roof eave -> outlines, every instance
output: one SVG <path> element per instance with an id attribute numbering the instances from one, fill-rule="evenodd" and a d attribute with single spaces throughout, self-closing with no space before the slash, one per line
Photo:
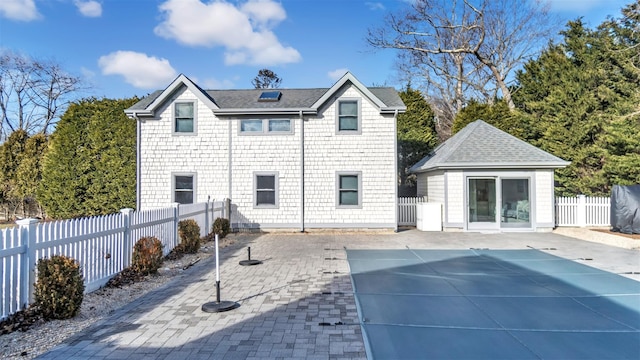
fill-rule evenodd
<path id="1" fill-rule="evenodd" d="M 153 116 L 153 112 L 149 110 L 141 109 L 125 109 L 124 111 L 127 116 L 138 117 L 151 117 Z"/>
<path id="2" fill-rule="evenodd" d="M 405 113 L 406 111 L 406 107 L 384 107 L 386 108 L 381 108 L 380 111 L 381 114 L 392 114 L 396 112 L 396 111 L 399 113 Z"/>
<path id="3" fill-rule="evenodd" d="M 441 164 L 428 167 L 423 167 L 416 169 L 410 169 L 410 172 L 415 174 L 438 170 L 457 170 L 480 169 L 500 169 L 498 170 L 507 169 L 550 169 L 563 168 L 571 164 L 568 162 L 553 162 L 535 163 L 530 163 L 459 163 Z"/>
<path id="4" fill-rule="evenodd" d="M 313 115 L 317 114 L 317 109 L 307 108 L 277 108 L 273 109 L 257 108 L 240 108 L 238 109 L 214 109 L 213 112 L 216 116 L 247 115 L 295 115 L 301 113 L 309 115 Z"/>

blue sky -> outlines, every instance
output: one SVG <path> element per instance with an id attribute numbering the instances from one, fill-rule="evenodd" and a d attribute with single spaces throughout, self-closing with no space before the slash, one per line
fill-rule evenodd
<path id="1" fill-rule="evenodd" d="M 385 13 L 403 5 L 406 0 L 253 0 L 243 1 L 155 0 L 0 0 L 0 49 L 10 50 L 39 58 L 53 59 L 69 72 L 84 78 L 92 87 L 87 96 L 126 98 L 136 95 L 143 96 L 154 90 L 166 87 L 179 73 L 184 73 L 205 89 L 252 88 L 251 82 L 260 68 L 270 68 L 283 79 L 282 88 L 311 87 L 330 87 L 347 69 L 366 85 L 401 86 L 394 81 L 394 54 L 393 50 L 373 51 L 365 42 L 367 29 L 381 24 Z M 589 26 L 595 27 L 609 15 L 619 17 L 621 7 L 633 0 L 550 0 L 551 11 L 562 23 L 582 16 Z"/>

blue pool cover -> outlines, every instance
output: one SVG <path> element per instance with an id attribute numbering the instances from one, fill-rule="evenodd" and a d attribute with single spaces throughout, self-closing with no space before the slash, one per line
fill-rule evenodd
<path id="1" fill-rule="evenodd" d="M 368 359 L 640 359 L 640 282 L 535 250 L 346 250 Z"/>

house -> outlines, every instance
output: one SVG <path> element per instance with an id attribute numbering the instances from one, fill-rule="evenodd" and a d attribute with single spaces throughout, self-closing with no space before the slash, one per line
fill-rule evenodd
<path id="1" fill-rule="evenodd" d="M 178 76 L 166 89 L 154 92 L 125 111 L 128 116 L 137 120 L 138 172 L 137 204 L 139 209 L 164 207 L 175 202 L 183 204 L 226 198 L 231 200 L 231 224 L 233 228 L 290 229 L 302 231 L 315 228 L 360 228 L 397 229 L 396 117 L 406 109 L 395 89 L 384 87 L 366 87 L 349 72 L 329 88 L 288 89 L 204 90 L 184 75 Z"/>
<path id="2" fill-rule="evenodd" d="M 467 126 L 435 149 L 409 170 L 417 175 L 417 191 L 419 196 L 427 196 L 427 202 L 442 203 L 443 229 L 451 231 L 459 230 L 474 231 L 551 231 L 555 225 L 554 202 L 554 169 L 566 167 L 569 163 L 492 126 L 481 120 L 477 120 Z"/>

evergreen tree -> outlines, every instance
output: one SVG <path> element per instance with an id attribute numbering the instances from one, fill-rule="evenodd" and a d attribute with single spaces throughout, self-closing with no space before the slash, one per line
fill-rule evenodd
<path id="1" fill-rule="evenodd" d="M 511 111 L 505 101 L 500 100 L 492 105 L 472 100 L 456 115 L 452 129 L 452 135 L 463 129 L 468 124 L 477 120 L 482 120 L 487 123 L 510 134 L 523 139 L 527 137 L 529 125 L 526 117 L 518 111 Z"/>
<path id="2" fill-rule="evenodd" d="M 399 93 L 400 96 L 407 108 L 406 112 L 398 115 L 397 121 L 398 155 L 398 171 L 401 185 L 408 186 L 413 186 L 416 182 L 408 173 L 409 168 L 419 161 L 431 151 L 438 142 L 438 138 L 435 128 L 434 114 L 420 90 L 412 89 L 409 83 L 404 91 Z"/>
<path id="3" fill-rule="evenodd" d="M 258 89 L 279 88 L 281 84 L 282 80 L 276 73 L 271 70 L 265 68 L 260 70 L 259 70 L 258 74 L 252 81 L 254 88 Z"/>
<path id="4" fill-rule="evenodd" d="M 640 128 L 638 108 L 640 101 L 638 64 L 638 57 L 632 56 L 638 41 L 630 40 L 628 29 L 639 24 L 626 18 L 625 22 L 611 20 L 602 24 L 597 30 L 586 29 L 580 20 L 569 22 L 566 30 L 562 32 L 565 40 L 560 44 L 551 44 L 538 59 L 528 62 L 517 76 L 520 88 L 516 97 L 517 104 L 528 116 L 529 123 L 535 128 L 527 134 L 528 140 L 550 153 L 572 162 L 569 167 L 556 171 L 557 193 L 564 195 L 584 194 L 589 195 L 608 195 L 612 185 L 637 183 L 640 179 L 640 169 L 637 165 L 640 157 Z"/>
<path id="5" fill-rule="evenodd" d="M 112 213 L 123 207 L 135 207 L 136 141 L 136 123 L 124 115 L 124 110 L 137 102 L 137 98 L 123 100 L 99 99 L 85 99 L 70 105 L 51 137 L 49 150 L 44 159 L 43 180 L 38 192 L 39 198 L 48 216 L 55 218 L 69 218 Z"/>

